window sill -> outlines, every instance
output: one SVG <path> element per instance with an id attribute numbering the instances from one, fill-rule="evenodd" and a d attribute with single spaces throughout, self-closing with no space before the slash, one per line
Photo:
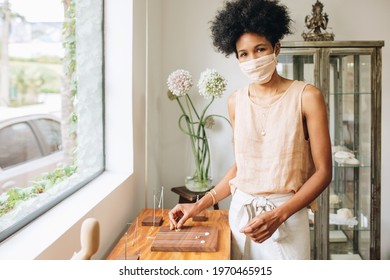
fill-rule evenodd
<path id="1" fill-rule="evenodd" d="M 72 236 L 77 236 L 72 241 L 75 245 L 68 244 L 68 251 L 73 247 L 73 252 L 79 249 L 79 226 L 86 216 L 92 213 L 95 208 L 112 194 L 116 192 L 131 176 L 131 172 L 123 173 L 104 171 L 101 175 L 71 196 L 23 228 L 0 244 L 0 259 L 15 260 L 20 259 L 29 260 L 42 258 L 47 250 L 57 241 L 63 237 L 69 231 L 73 231 Z M 59 252 L 57 250 L 55 259 L 66 259 L 72 255 L 72 251 L 68 252 Z M 122 229 L 117 229 L 118 235 Z"/>

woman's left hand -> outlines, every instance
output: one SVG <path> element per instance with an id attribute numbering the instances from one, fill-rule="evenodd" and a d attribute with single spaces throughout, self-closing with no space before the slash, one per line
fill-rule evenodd
<path id="1" fill-rule="evenodd" d="M 283 222 L 277 215 L 275 210 L 263 212 L 254 218 L 245 225 L 239 232 L 243 233 L 254 241 L 258 243 L 262 243 L 263 242 L 272 236 L 272 235 L 279 227 Z"/>

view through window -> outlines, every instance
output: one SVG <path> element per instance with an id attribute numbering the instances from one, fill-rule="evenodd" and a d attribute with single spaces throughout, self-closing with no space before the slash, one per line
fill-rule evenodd
<path id="1" fill-rule="evenodd" d="M 103 171 L 104 166 L 103 135 L 103 92 L 102 88 L 103 46 L 102 38 L 103 0 L 36 0 L 32 1 L 18 0 L 0 0 L 0 184 L 0 242 L 77 190 Z"/>

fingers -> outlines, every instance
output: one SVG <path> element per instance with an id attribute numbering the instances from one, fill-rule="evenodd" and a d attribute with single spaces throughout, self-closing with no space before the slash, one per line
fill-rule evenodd
<path id="1" fill-rule="evenodd" d="M 171 230 L 176 227 L 176 222 L 175 215 L 173 211 L 175 210 L 173 208 L 172 210 L 168 212 L 168 216 L 170 223 L 170 230 Z"/>
<path id="2" fill-rule="evenodd" d="M 244 234 L 255 242 L 260 243 L 264 242 L 267 239 L 273 234 L 267 231 L 263 231 L 259 228 L 254 228 L 250 226 L 249 226 L 240 230 L 240 232 Z"/>
<path id="3" fill-rule="evenodd" d="M 187 215 L 183 215 L 178 221 L 176 225 L 177 230 L 178 229 L 182 228 L 182 227 L 187 219 L 188 219 L 188 216 Z"/>
<path id="4" fill-rule="evenodd" d="M 185 221 L 185 219 L 183 219 L 184 215 L 183 211 L 181 210 L 180 205 L 177 205 L 176 207 L 171 210 L 168 214 L 168 215 L 170 222 L 170 230 L 181 228 Z"/>
<path id="5" fill-rule="evenodd" d="M 268 239 L 272 234 L 272 232 L 267 224 L 261 221 L 262 220 L 253 219 L 246 225 L 242 228 L 241 227 L 240 232 L 244 234 L 254 241 L 254 242 L 261 243 Z"/>
<path id="6" fill-rule="evenodd" d="M 197 213 L 198 212 L 194 211 L 194 205 L 196 204 L 177 204 L 168 214 L 170 222 L 170 228 L 171 230 L 175 229 L 179 229 L 183 226 L 187 219 L 188 219 Z"/>
<path id="7" fill-rule="evenodd" d="M 246 226 L 240 229 L 239 232 L 246 234 L 249 234 L 253 233 L 256 229 L 250 225 L 246 225 Z"/>
<path id="8" fill-rule="evenodd" d="M 175 218 L 173 218 L 173 215 L 170 211 L 168 214 L 170 222 L 170 230 L 172 230 L 177 227 Z"/>
<path id="9" fill-rule="evenodd" d="M 169 219 L 170 223 L 170 230 L 176 229 L 177 227 L 177 222 L 180 218 L 178 214 L 175 209 L 175 208 L 171 210 L 168 214 Z"/>
<path id="10" fill-rule="evenodd" d="M 262 224 L 257 221 L 256 219 L 253 219 L 250 221 L 242 228 L 240 230 L 241 233 L 250 234 L 256 231 L 256 229 L 260 228 Z"/>

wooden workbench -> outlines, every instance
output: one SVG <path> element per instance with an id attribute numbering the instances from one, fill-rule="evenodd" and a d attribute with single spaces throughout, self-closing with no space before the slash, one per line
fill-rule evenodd
<path id="1" fill-rule="evenodd" d="M 127 259 L 152 260 L 230 260 L 230 245 L 231 237 L 230 228 L 228 222 L 228 214 L 227 210 L 206 210 L 205 213 L 208 219 L 207 221 L 195 222 L 190 219 L 186 221 L 185 226 L 206 226 L 218 229 L 217 252 L 173 252 L 151 251 L 151 247 L 155 237 L 159 230 L 159 226 L 142 226 L 142 222 L 145 217 L 153 215 L 153 209 L 144 209 L 134 221 L 132 221 L 130 229 L 121 238 L 114 248 L 107 257 L 108 260 L 123 260 Z M 163 221 L 162 226 L 169 226 L 168 209 L 163 210 Z M 161 210 L 156 210 L 156 216 L 161 216 Z M 137 231 L 135 225 L 138 220 Z M 125 243 L 127 246 L 125 250 Z"/>

